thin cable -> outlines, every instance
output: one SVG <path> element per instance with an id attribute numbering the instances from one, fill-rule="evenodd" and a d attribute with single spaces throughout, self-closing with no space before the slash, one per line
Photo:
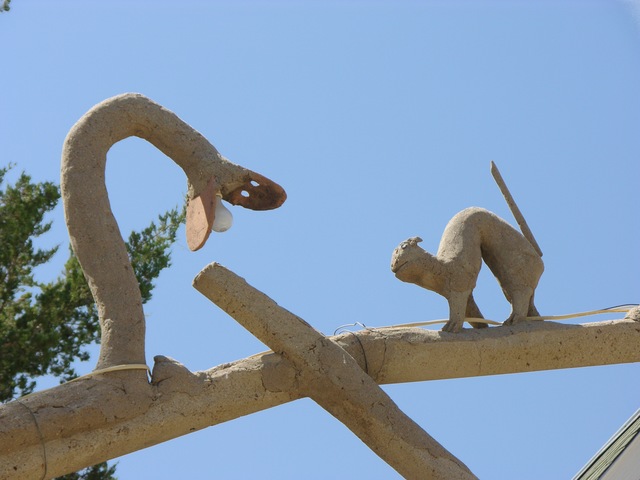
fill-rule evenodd
<path id="1" fill-rule="evenodd" d="M 149 374 L 152 370 L 145 364 L 124 364 L 120 365 L 117 365 L 101 369 L 95 370 L 87 374 L 74 378 L 65 383 L 70 383 L 82 379 L 105 373 L 114 371 L 137 370 L 146 370 Z"/>
<path id="2" fill-rule="evenodd" d="M 525 318 L 530 321 L 559 320 L 564 320 L 601 314 L 614 313 L 626 313 L 639 304 L 625 304 L 602 309 L 562 315 L 548 316 L 533 316 Z M 337 329 L 334 335 L 342 328 L 349 326 L 354 326 L 359 325 L 366 329 L 393 328 L 407 328 L 433 325 L 446 323 L 449 319 L 439 319 L 428 321 L 407 323 L 376 327 L 367 327 L 360 323 L 356 323 L 342 326 Z M 466 317 L 465 322 L 484 323 L 498 326 L 503 323 L 483 318 L 470 317 Z"/>
<path id="3" fill-rule="evenodd" d="M 34 413 L 22 400 L 36 394 L 39 394 L 57 387 L 51 387 L 51 388 L 31 393 L 20 398 L 11 400 L 18 403 L 27 409 L 33 420 L 36 427 L 42 448 L 44 464 L 44 470 L 41 479 L 42 480 L 46 479 L 47 469 L 47 461 L 46 448 L 43 435 Z M 70 383 L 100 374 L 114 371 L 135 370 L 147 370 L 147 372 L 151 372 L 150 368 L 145 364 L 125 364 L 121 365 L 117 365 L 100 369 L 70 380 L 65 383 Z"/>
<path id="4" fill-rule="evenodd" d="M 341 330 L 345 330 L 346 333 L 349 333 L 354 336 L 360 347 L 362 351 L 364 362 L 364 373 L 369 374 L 368 362 L 366 352 L 362 343 L 359 337 L 353 332 L 349 330 L 346 330 L 347 327 L 360 326 L 365 329 L 369 329 L 367 326 L 359 322 L 357 322 L 350 324 L 346 324 L 339 327 L 334 331 L 334 335 L 337 335 Z"/>
<path id="5" fill-rule="evenodd" d="M 527 319 L 534 320 L 561 320 L 581 317 L 601 314 L 612 313 L 627 313 L 632 307 L 623 306 L 625 307 L 611 307 L 609 308 L 596 310 L 556 316 L 537 316 L 527 317 Z"/>
<path id="6" fill-rule="evenodd" d="M 89 378 L 96 375 L 110 372 L 114 371 L 135 370 L 146 370 L 150 375 L 151 369 L 145 364 L 122 364 L 95 370 L 89 373 L 72 379 L 67 381 L 63 385 L 77 381 L 82 379 Z M 52 387 L 42 390 L 37 391 L 20 397 L 22 400 L 36 394 L 39 394 L 55 388 L 57 388 L 61 385 L 57 385 L 59 386 Z M 19 399 L 13 399 L 10 401 L 19 401 Z"/>
<path id="7" fill-rule="evenodd" d="M 336 335 L 342 332 L 339 331 L 345 329 L 348 327 L 359 326 L 363 328 L 364 329 L 368 329 L 368 327 L 362 323 L 358 322 L 353 323 L 341 325 L 335 329 L 333 335 Z"/>
<path id="8" fill-rule="evenodd" d="M 41 444 L 44 468 L 41 480 L 45 480 L 47 473 L 47 468 L 48 464 L 46 452 L 46 448 L 43 436 L 35 415 L 31 409 L 25 404 L 21 400 L 17 399 L 16 402 L 23 406 L 29 413 L 33 420 L 37 430 L 39 439 Z"/>

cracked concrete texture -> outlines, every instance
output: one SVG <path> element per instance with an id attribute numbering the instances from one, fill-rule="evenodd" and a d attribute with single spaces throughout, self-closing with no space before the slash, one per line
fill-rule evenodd
<path id="1" fill-rule="evenodd" d="M 299 392 L 311 398 L 345 425 L 377 454 L 405 478 L 464 479 L 476 478 L 463 463 L 450 453 L 400 410 L 395 403 L 362 368 L 349 353 L 337 343 L 318 332 L 303 320 L 279 306 L 271 299 L 219 264 L 214 263 L 205 268 L 194 280 L 194 287 L 221 308 L 294 367 Z"/>
<path id="2" fill-rule="evenodd" d="M 351 429 L 406 478 L 475 478 L 471 472 L 395 406 L 376 383 L 391 383 L 639 361 L 640 309 L 631 310 L 625 321 L 571 326 L 540 322 L 451 334 L 412 329 L 380 329 L 349 333 L 327 339 L 300 318 L 280 308 L 270 299 L 261 305 L 261 292 L 247 294 L 247 287 L 240 283 L 215 300 L 225 309 L 240 297 L 258 301 L 258 309 L 239 320 L 260 338 L 277 339 L 276 343 L 267 342 L 277 353 L 265 353 L 193 374 L 176 360 L 161 356 L 156 357 L 150 385 L 144 371 L 111 372 L 86 378 L 0 406 L 0 478 L 28 478 L 53 477 L 213 425 L 309 395 Z M 109 211 L 103 175 L 106 150 L 116 141 L 130 135 L 141 135 L 173 158 L 183 156 L 192 197 L 211 184 L 228 196 L 244 185 L 260 207 L 271 201 L 268 180 L 225 160 L 205 139 L 169 111 L 139 95 L 129 94 L 109 100 L 95 107 L 72 129 L 66 143 L 63 170 L 63 195 L 70 234 L 99 307 L 103 329 L 103 343 L 98 368 L 119 363 L 144 363 L 144 325 L 137 286 L 132 287 L 130 266 L 114 236 L 105 236 L 105 232 L 119 236 L 117 225 Z M 517 268 L 501 272 L 500 267 L 514 264 L 486 257 L 496 267 L 498 279 L 507 283 Z M 169 124 L 186 132 L 177 146 L 163 128 Z M 84 212 L 87 198 L 97 196 L 101 215 Z M 452 291 L 462 284 L 450 274 L 443 282 Z M 255 178 L 267 190 L 254 192 L 245 182 Z M 202 165 L 207 174 L 189 172 L 192 164 Z M 515 312 L 519 283 L 510 290 Z M 454 298 L 456 313 L 470 304 Z M 108 270 L 121 268 L 127 273 L 121 278 Z M 234 318 L 245 315 L 238 309 L 232 309 Z M 442 255 L 449 262 L 457 255 Z M 476 265 L 468 258 L 462 265 Z M 243 308 L 251 309 L 256 306 L 242 303 Z"/>
<path id="3" fill-rule="evenodd" d="M 40 425 L 52 425 L 44 433 L 50 476 L 57 476 L 203 428 L 301 398 L 302 394 L 296 390 L 285 391 L 296 371 L 274 352 L 266 352 L 201 372 L 190 373 L 178 365 L 163 365 L 156 378 L 166 378 L 156 386 L 150 386 L 143 371 L 114 372 L 95 378 L 86 378 L 35 394 L 21 401 L 29 408 L 16 401 L 0 406 L 0 478 L 32 479 L 42 477 L 42 447 L 30 410 L 35 412 Z M 363 355 L 376 370 L 370 372 L 377 383 L 398 383 L 462 377 L 636 362 L 640 361 L 640 321 L 619 320 L 577 325 L 564 325 L 551 322 L 531 322 L 514 326 L 467 331 L 457 334 L 412 328 L 374 329 L 342 334 L 331 338 L 364 366 Z M 132 410 L 130 400 L 118 392 L 124 381 L 129 396 L 140 396 L 144 407 L 148 400 L 148 409 Z M 100 412 L 108 402 L 118 411 L 119 423 L 107 422 Z M 182 388 L 182 383 L 199 385 L 186 396 L 173 389 L 168 376 L 186 377 L 172 380 L 174 388 Z M 68 456 L 68 448 L 71 443 L 91 446 L 77 455 Z M 283 381 L 267 380 L 279 388 L 265 389 L 264 377 Z M 61 404 L 74 411 L 71 417 L 68 409 L 52 408 Z M 482 353 L 481 369 L 477 360 L 477 351 Z M 269 365 L 270 373 L 264 376 L 264 365 Z"/>

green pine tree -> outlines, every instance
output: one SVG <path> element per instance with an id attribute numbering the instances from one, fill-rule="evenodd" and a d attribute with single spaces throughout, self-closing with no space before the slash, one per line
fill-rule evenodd
<path id="1" fill-rule="evenodd" d="M 0 277 L 0 394 L 0 401 L 4 402 L 33 391 L 39 376 L 52 375 L 65 381 L 77 376 L 71 364 L 77 359 L 88 360 L 89 356 L 84 347 L 99 340 L 100 331 L 97 312 L 88 286 L 76 257 L 71 253 L 61 275 L 53 282 L 40 282 L 35 279 L 34 270 L 51 260 L 58 248 L 41 249 L 34 247 L 34 240 L 49 230 L 52 225 L 43 218 L 56 206 L 60 198 L 59 188 L 51 182 L 33 183 L 30 177 L 23 172 L 14 185 L 4 185 L 4 178 L 10 168 L 0 168 Z M 158 221 L 140 232 L 132 232 L 126 245 L 137 277 L 144 302 L 151 299 L 154 281 L 163 269 L 170 266 L 170 248 L 176 237 L 176 231 L 184 219 L 184 210 L 174 209 L 158 217 Z M 114 480 L 115 467 L 104 463 L 60 478 L 67 480 Z"/>

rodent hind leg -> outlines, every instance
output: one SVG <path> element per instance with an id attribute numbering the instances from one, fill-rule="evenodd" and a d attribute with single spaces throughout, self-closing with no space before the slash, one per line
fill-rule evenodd
<path id="1" fill-rule="evenodd" d="M 471 293 L 468 300 L 466 310 L 465 316 L 468 318 L 484 318 L 475 301 L 472 293 Z M 469 322 L 473 328 L 484 328 L 488 327 L 488 324 L 483 322 Z"/>
<path id="2" fill-rule="evenodd" d="M 511 299 L 512 310 L 510 316 L 502 325 L 512 325 L 526 321 L 530 308 L 534 304 L 532 299 L 534 292 L 533 288 L 523 287 L 515 291 L 510 295 Z"/>
<path id="3" fill-rule="evenodd" d="M 534 302 L 535 292 L 531 297 L 527 314 L 528 317 L 540 316 L 540 314 L 536 307 L 535 308 Z"/>
<path id="4" fill-rule="evenodd" d="M 450 312 L 449 321 L 443 326 L 442 331 L 456 333 L 462 330 L 465 319 L 465 315 L 471 292 L 471 290 L 463 292 L 450 292 L 447 298 L 449 305 Z"/>

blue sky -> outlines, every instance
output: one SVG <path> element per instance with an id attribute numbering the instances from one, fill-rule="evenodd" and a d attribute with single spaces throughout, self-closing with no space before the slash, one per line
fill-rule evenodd
<path id="1" fill-rule="evenodd" d="M 208 263 L 218 261 L 326 334 L 352 321 L 377 326 L 443 318 L 449 314 L 444 298 L 397 280 L 389 270 L 390 253 L 404 238 L 420 235 L 425 249 L 435 251 L 446 222 L 461 209 L 477 204 L 515 223 L 489 173 L 489 161 L 496 161 L 544 252 L 545 270 L 536 294 L 538 310 L 550 316 L 640 301 L 638 195 L 640 144 L 640 32 L 636 3 L 620 1 L 459 1 L 93 2 L 13 0 L 11 13 L 0 15 L 0 42 L 3 46 L 0 106 L 1 164 L 12 162 L 38 180 L 58 181 L 61 145 L 69 128 L 92 105 L 115 94 L 136 90 L 166 106 L 205 135 L 227 158 L 274 179 L 288 191 L 288 202 L 275 212 L 255 212 L 234 208 L 235 225 L 226 233 L 213 236 L 203 251 L 189 253 L 183 235 L 173 249 L 174 266 L 160 277 L 154 298 L 146 307 L 148 364 L 157 354 L 170 356 L 199 371 L 265 350 L 263 345 L 191 287 L 192 278 Z M 481 478 L 504 479 L 571 478 L 640 405 L 638 364 L 385 386 L 398 405 Z M 397 478 L 397 474 L 339 423 L 310 400 L 303 400 L 198 432 L 118 459 L 119 478 L 310 478 Z M 112 206 L 123 232 L 146 226 L 156 215 L 180 203 L 187 189 L 181 170 L 147 143 L 130 138 L 110 150 L 107 177 Z M 508 317 L 509 306 L 485 267 L 474 296 L 486 317 L 498 320 Z M 61 207 L 51 216 L 55 227 L 42 241 L 46 246 L 68 242 Z M 64 247 L 52 266 L 39 273 L 45 278 L 58 275 L 65 259 Z M 79 365 L 81 373 L 92 370 L 92 362 Z"/>

